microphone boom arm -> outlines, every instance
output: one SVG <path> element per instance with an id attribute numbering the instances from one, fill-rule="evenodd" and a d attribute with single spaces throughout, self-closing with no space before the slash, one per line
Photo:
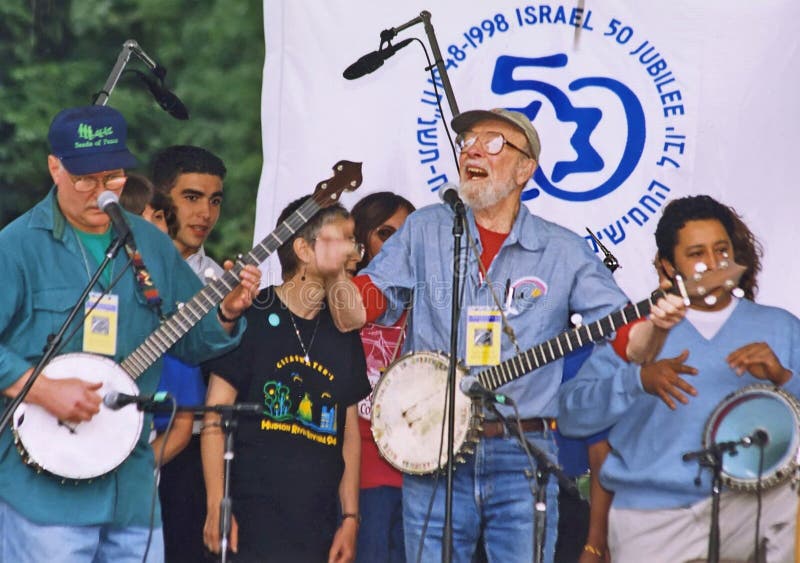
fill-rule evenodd
<path id="1" fill-rule="evenodd" d="M 451 116 L 454 117 L 460 113 L 446 67 L 444 63 L 437 39 L 431 21 L 431 14 L 427 11 L 422 11 L 419 16 L 422 20 L 427 37 L 434 57 L 434 61 L 440 76 L 447 101 L 451 112 Z M 404 28 L 402 25 L 398 30 Z"/>
<path id="2" fill-rule="evenodd" d="M 132 54 L 137 56 L 153 73 L 162 82 L 167 71 L 153 59 L 146 54 L 136 40 L 130 39 L 125 41 L 114 65 L 101 91 L 98 93 L 93 101 L 93 105 L 106 105 L 111 94 L 118 82 Z"/>
<path id="3" fill-rule="evenodd" d="M 130 43 L 138 44 L 132 40 L 124 42 L 122 49 L 119 54 L 115 64 L 110 73 L 101 91 L 96 96 L 92 105 L 98 105 L 105 106 L 113 90 L 118 82 L 123 71 L 130 59 L 132 52 L 132 47 Z"/>

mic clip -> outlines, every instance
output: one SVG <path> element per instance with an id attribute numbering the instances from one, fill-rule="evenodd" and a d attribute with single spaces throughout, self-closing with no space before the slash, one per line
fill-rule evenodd
<path id="1" fill-rule="evenodd" d="M 617 259 L 600 241 L 590 229 L 586 226 L 586 230 L 589 234 L 595 243 L 604 255 L 603 264 L 608 268 L 610 272 L 614 272 L 621 267 Z"/>

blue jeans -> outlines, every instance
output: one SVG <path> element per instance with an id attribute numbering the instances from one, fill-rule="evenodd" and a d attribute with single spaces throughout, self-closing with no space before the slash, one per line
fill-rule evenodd
<path id="1" fill-rule="evenodd" d="M 479 441 L 474 454 L 466 456 L 466 463 L 456 464 L 453 479 L 453 561 L 457 563 L 470 563 L 479 537 L 482 533 L 488 563 L 533 562 L 534 542 L 535 477 L 529 480 L 527 473 L 532 469 L 528 458 L 514 437 L 496 437 Z M 441 557 L 446 489 L 446 478 L 444 474 L 422 476 L 404 475 L 403 488 L 403 516 L 407 559 L 413 562 L 440 561 Z M 547 499 L 547 512 L 544 553 L 546 562 L 553 562 L 557 534 L 557 511 L 558 485 L 552 475 L 546 487 Z M 525 438 L 546 453 L 555 462 L 556 447 L 551 433 L 531 432 Z M 432 495 L 436 495 L 423 541 L 422 536 Z M 418 550 L 423 545 L 421 555 Z"/>
<path id="2" fill-rule="evenodd" d="M 399 487 L 381 486 L 372 488 L 361 489 L 359 495 L 359 505 L 362 521 L 359 528 L 356 561 L 366 563 L 380 562 L 385 563 L 405 563 L 406 559 L 405 554 L 402 514 L 402 493 Z"/>
<path id="3" fill-rule="evenodd" d="M 4 502 L 0 501 L 0 561 L 19 563 L 63 562 L 76 563 L 141 563 L 144 555 L 149 529 L 144 527 L 113 528 L 109 526 L 74 526 L 40 525 L 29 521 Z M 164 551 L 162 531 L 160 526 L 154 529 L 146 563 L 164 563 Z"/>

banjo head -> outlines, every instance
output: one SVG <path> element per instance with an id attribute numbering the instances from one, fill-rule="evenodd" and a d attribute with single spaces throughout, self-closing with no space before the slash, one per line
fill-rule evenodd
<path id="1" fill-rule="evenodd" d="M 141 433 L 144 415 L 132 404 L 115 411 L 101 403 L 100 412 L 87 422 L 77 423 L 62 423 L 42 407 L 24 402 L 16 410 L 13 417 L 13 428 L 16 444 L 24 461 L 39 471 L 44 471 L 66 480 L 84 480 L 99 477 L 114 470 L 126 459 L 137 443 Z M 133 395 L 138 395 L 138 389 L 133 379 L 117 364 L 109 358 L 85 353 L 74 353 L 55 357 L 45 369 L 47 377 L 54 379 L 63 379 L 75 377 L 91 382 L 102 382 L 102 386 L 97 392 L 101 397 L 112 391 Z"/>
<path id="2" fill-rule="evenodd" d="M 447 412 L 445 408 L 449 359 L 444 355 L 432 352 L 418 352 L 405 355 L 391 364 L 374 389 L 371 429 L 381 456 L 395 468 L 406 473 L 420 475 L 434 473 L 447 463 L 448 455 L 446 444 Z M 459 382 L 466 372 L 460 365 L 456 375 L 456 386 L 454 452 L 458 453 L 469 437 L 472 410 L 471 400 L 458 389 Z"/>
<path id="3" fill-rule="evenodd" d="M 769 437 L 765 446 L 761 479 L 762 488 L 773 487 L 791 478 L 799 464 L 797 458 L 800 445 L 800 405 L 794 397 L 782 389 L 766 384 L 756 384 L 739 389 L 722 400 L 707 421 L 703 438 L 704 449 L 715 443 L 739 440 L 759 430 L 765 431 Z M 740 446 L 735 457 L 728 454 L 723 455 L 723 482 L 733 490 L 755 491 L 758 485 L 760 450 L 758 446 L 744 447 Z"/>

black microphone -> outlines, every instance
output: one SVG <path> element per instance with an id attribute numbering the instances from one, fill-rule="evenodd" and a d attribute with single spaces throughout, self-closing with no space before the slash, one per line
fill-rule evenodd
<path id="1" fill-rule="evenodd" d="M 394 45 L 390 43 L 376 51 L 371 52 L 361 57 L 354 63 L 347 67 L 343 73 L 344 78 L 350 80 L 356 79 L 373 72 L 383 65 L 385 60 L 391 57 L 399 50 L 406 46 L 414 40 L 414 38 L 408 38 Z"/>
<path id="2" fill-rule="evenodd" d="M 136 247 L 132 232 L 120 206 L 118 197 L 113 191 L 104 191 L 97 198 L 98 207 L 110 217 L 114 229 L 120 241 L 125 242 L 127 239 L 127 244 L 135 250 Z"/>
<path id="3" fill-rule="evenodd" d="M 510 405 L 514 402 L 505 395 L 491 391 L 482 385 L 475 376 L 465 376 L 460 383 L 460 388 L 463 393 L 472 398 L 480 398 L 493 403 L 506 404 Z"/>
<path id="4" fill-rule="evenodd" d="M 765 446 L 769 443 L 770 439 L 769 434 L 765 430 L 761 429 L 757 429 L 751 434 L 742 438 L 741 443 L 747 447 L 752 446 L 761 447 Z"/>
<path id="5" fill-rule="evenodd" d="M 165 392 L 159 392 L 153 395 L 129 395 L 115 391 L 111 391 L 103 397 L 103 404 L 111 410 L 118 410 L 129 404 L 135 404 L 139 410 L 145 411 L 150 410 L 163 410 L 164 403 L 171 400 L 171 396 Z"/>
<path id="6" fill-rule="evenodd" d="M 458 188 L 455 184 L 448 182 L 440 187 L 438 191 L 439 196 L 443 203 L 447 204 L 455 213 L 463 214 L 464 210 L 464 205 L 458 194 Z"/>
<path id="7" fill-rule="evenodd" d="M 158 104 L 173 117 L 180 120 L 185 120 L 189 119 L 189 113 L 187 108 L 177 96 L 163 85 L 164 84 L 153 77 L 139 71 L 133 70 L 145 83 Z"/>

